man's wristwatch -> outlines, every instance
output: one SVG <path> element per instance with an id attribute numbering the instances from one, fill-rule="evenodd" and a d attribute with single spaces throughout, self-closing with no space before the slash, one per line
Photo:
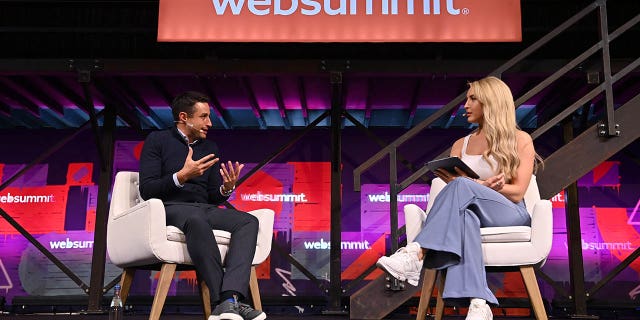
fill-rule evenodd
<path id="1" fill-rule="evenodd" d="M 224 185 L 221 185 L 220 188 L 220 192 L 223 196 L 227 197 L 231 195 L 235 189 L 235 184 L 231 190 L 225 190 L 225 189 Z"/>

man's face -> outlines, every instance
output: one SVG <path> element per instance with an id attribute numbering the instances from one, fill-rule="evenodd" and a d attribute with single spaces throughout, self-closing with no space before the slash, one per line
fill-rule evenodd
<path id="1" fill-rule="evenodd" d="M 191 141 L 202 139 L 206 139 L 207 133 L 212 124 L 210 117 L 210 108 L 208 103 L 202 102 L 197 102 L 194 106 L 194 111 L 192 115 L 187 117 L 185 122 L 186 126 L 186 130 L 185 134 L 189 137 Z"/>

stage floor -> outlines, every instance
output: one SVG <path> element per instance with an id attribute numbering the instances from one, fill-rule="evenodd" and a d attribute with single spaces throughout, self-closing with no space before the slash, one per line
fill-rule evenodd
<path id="1" fill-rule="evenodd" d="M 86 304 L 71 303 L 67 301 L 54 301 L 53 297 L 34 299 L 13 305 L 0 306 L 0 320 L 67 320 L 108 320 L 108 313 L 86 313 Z M 614 320 L 640 320 L 640 303 L 636 304 L 631 303 L 618 305 L 607 303 L 596 303 L 592 301 L 588 306 L 587 314 L 595 317 L 572 317 L 570 304 L 562 304 L 558 303 L 546 306 L 549 319 L 591 319 Z M 262 305 L 270 320 L 306 319 L 304 320 L 338 320 L 349 319 L 349 313 L 326 313 L 327 306 L 321 303 L 293 305 L 275 303 Z M 201 305 L 184 303 L 165 304 L 162 314 L 161 319 L 182 320 L 203 320 Z M 534 319 L 534 316 L 525 316 L 531 312 L 530 308 L 500 307 L 493 309 L 495 320 L 525 320 Z M 124 319 L 131 320 L 146 320 L 149 316 L 150 306 L 146 304 L 127 304 Z M 415 307 L 417 303 L 411 303 L 396 310 L 384 319 L 401 320 L 415 320 Z M 459 310 L 450 306 L 445 311 L 445 320 L 464 320 L 466 308 Z M 430 308 L 428 312 L 434 312 L 435 308 Z M 102 305 L 106 310 L 108 302 Z M 428 315 L 427 320 L 434 319 Z M 15 302 L 22 301 L 17 298 Z M 460 316 L 455 312 L 460 311 Z M 57 306 L 52 302 L 58 302 Z"/>
<path id="2" fill-rule="evenodd" d="M 0 319 L 5 320 L 67 320 L 108 320 L 108 314 L 98 315 L 76 314 L 61 314 L 40 313 L 38 314 L 0 314 Z M 614 310 L 604 310 L 595 315 L 600 318 L 592 318 L 561 316 L 550 316 L 549 319 L 567 320 L 574 319 L 590 319 L 613 320 L 635 320 L 640 319 L 640 313 L 636 314 L 623 314 Z M 284 314 L 269 314 L 267 319 L 276 320 L 303 319 L 308 320 L 338 320 L 349 319 L 348 315 L 306 315 Z M 161 320 L 165 319 L 176 320 L 203 320 L 202 316 L 198 314 L 185 314 L 163 313 Z M 124 319 L 129 320 L 148 320 L 148 314 L 125 314 Z M 525 317 L 503 316 L 494 315 L 494 319 L 499 320 L 533 320 L 533 317 Z M 397 320 L 411 320 L 415 319 L 415 315 L 393 315 L 384 319 Z M 465 315 L 448 315 L 443 318 L 446 320 L 463 320 Z M 427 319 L 435 319 L 428 315 Z"/>

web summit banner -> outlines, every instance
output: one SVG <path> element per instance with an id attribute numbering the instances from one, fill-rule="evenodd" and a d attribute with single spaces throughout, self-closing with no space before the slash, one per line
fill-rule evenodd
<path id="1" fill-rule="evenodd" d="M 289 0 L 160 0 L 158 32 L 158 41 L 225 42 L 514 42 L 521 41 L 520 0 Z"/>

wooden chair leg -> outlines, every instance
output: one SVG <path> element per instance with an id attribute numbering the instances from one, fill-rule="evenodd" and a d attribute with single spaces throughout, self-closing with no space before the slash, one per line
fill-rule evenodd
<path id="1" fill-rule="evenodd" d="M 443 318 L 444 310 L 445 304 L 444 306 L 444 301 L 442 297 L 442 292 L 444 288 L 444 285 L 446 277 L 446 271 L 439 271 L 438 283 L 436 287 L 437 293 L 437 300 L 436 305 L 435 318 L 436 320 L 440 320 Z"/>
<path id="2" fill-rule="evenodd" d="M 158 282 L 149 318 L 151 320 L 159 320 L 170 286 L 172 280 L 174 276 L 177 264 L 164 263 L 161 268 Z"/>
<path id="3" fill-rule="evenodd" d="M 532 305 L 536 320 L 546 320 L 548 319 L 539 288 L 533 267 L 531 266 L 521 266 L 520 269 L 524 282 L 527 291 Z"/>
<path id="4" fill-rule="evenodd" d="M 423 280 L 421 292 L 417 314 L 417 320 L 424 320 L 426 317 L 427 311 L 429 304 L 430 299 L 433 289 L 437 274 L 437 270 L 433 269 L 423 269 Z"/>
<path id="5" fill-rule="evenodd" d="M 210 292 L 208 287 L 205 281 L 201 279 L 198 279 L 198 283 L 200 287 L 200 294 L 202 302 L 203 311 L 204 317 L 205 320 L 207 320 L 209 316 L 210 316 L 212 311 L 211 307 L 211 303 Z"/>
<path id="6" fill-rule="evenodd" d="M 251 266 L 250 281 L 250 291 L 253 302 L 253 308 L 257 310 L 262 310 L 261 300 L 259 291 L 257 275 L 255 266 Z"/>
<path id="7" fill-rule="evenodd" d="M 136 270 L 132 268 L 125 268 L 121 276 L 120 284 L 121 288 L 120 295 L 122 302 L 123 305 L 125 305 L 128 296 L 135 272 Z"/>

